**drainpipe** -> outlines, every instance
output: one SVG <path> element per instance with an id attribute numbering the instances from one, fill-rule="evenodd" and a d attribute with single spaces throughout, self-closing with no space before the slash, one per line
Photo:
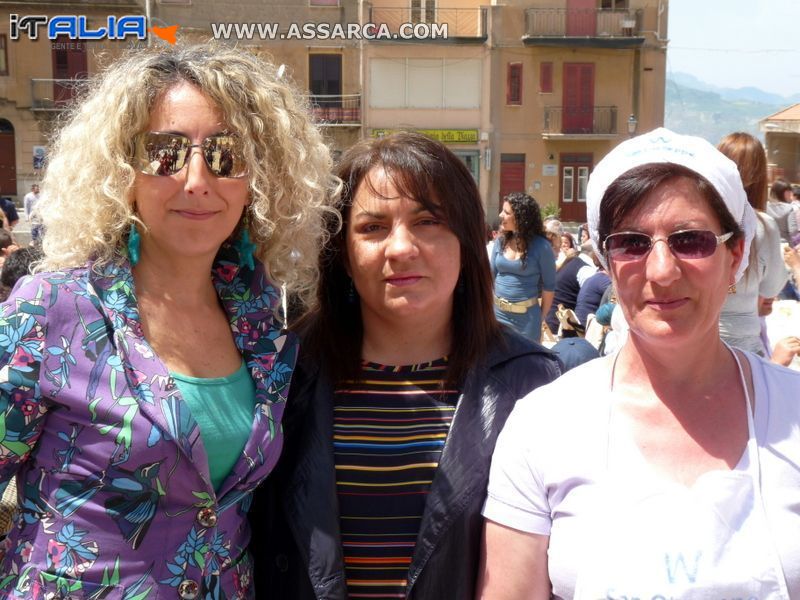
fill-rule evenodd
<path id="1" fill-rule="evenodd" d="M 632 93 L 632 104 L 631 111 L 641 123 L 642 117 L 640 114 L 640 99 L 641 77 L 641 49 L 638 47 L 634 49 L 633 64 Z"/>
<path id="2" fill-rule="evenodd" d="M 364 42 L 363 38 L 359 38 L 359 90 L 361 97 L 361 116 L 360 139 L 365 139 L 366 129 L 365 125 L 366 121 L 366 108 L 367 110 L 366 96 L 364 88 Z M 365 22 L 364 9 L 364 0 L 358 0 L 359 21 L 359 25 L 363 28 Z"/>
<path id="3" fill-rule="evenodd" d="M 151 7 L 150 0 L 145 0 L 145 13 L 148 32 L 151 26 Z M 149 48 L 150 45 L 151 35 L 146 35 L 146 43 Z"/>
<path id="4" fill-rule="evenodd" d="M 662 30 L 661 23 L 662 15 L 665 11 L 667 6 L 666 2 L 659 0 L 657 12 L 657 23 L 656 38 L 658 42 L 667 42 L 668 38 L 662 36 Z"/>

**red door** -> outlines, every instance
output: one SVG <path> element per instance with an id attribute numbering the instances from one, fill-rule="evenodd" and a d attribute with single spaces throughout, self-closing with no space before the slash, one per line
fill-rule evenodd
<path id="1" fill-rule="evenodd" d="M 498 205 L 498 210 L 502 207 L 503 199 L 507 195 L 513 192 L 525 192 L 525 154 L 501 154 L 500 175 L 500 191 Z"/>
<path id="2" fill-rule="evenodd" d="M 87 57 L 85 43 L 73 40 L 59 38 L 52 43 L 51 50 L 54 80 L 79 79 L 84 79 L 88 77 Z M 71 101 L 76 92 L 74 85 L 67 82 L 54 81 L 53 99 L 56 105 L 62 105 Z"/>
<path id="3" fill-rule="evenodd" d="M 564 63 L 563 92 L 563 117 L 562 121 L 563 133 L 593 133 L 593 123 L 594 63 Z"/>
<path id="4" fill-rule="evenodd" d="M 596 36 L 596 0 L 567 0 L 566 31 L 566 36 Z"/>
<path id="5" fill-rule="evenodd" d="M 17 195 L 16 164 L 15 143 L 13 126 L 7 120 L 0 120 L 0 195 Z"/>

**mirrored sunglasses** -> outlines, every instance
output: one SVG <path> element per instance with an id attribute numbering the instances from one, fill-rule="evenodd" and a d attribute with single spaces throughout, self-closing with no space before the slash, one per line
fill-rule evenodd
<path id="1" fill-rule="evenodd" d="M 247 175 L 247 170 L 239 136 L 228 134 L 218 134 L 207 137 L 199 144 L 192 144 L 190 139 L 182 135 L 162 132 L 148 132 L 138 135 L 135 141 L 134 167 L 146 175 L 169 176 L 180 171 L 187 163 L 191 155 L 191 148 L 200 148 L 201 154 L 208 168 L 215 176 L 225 178 L 239 178 Z"/>
<path id="2" fill-rule="evenodd" d="M 680 259 L 696 259 L 710 257 L 716 250 L 717 246 L 730 239 L 733 233 L 729 232 L 722 235 L 716 235 L 713 231 L 693 229 L 673 232 L 665 238 L 654 238 L 646 234 L 638 232 L 621 232 L 608 235 L 603 244 L 604 253 L 611 259 L 619 261 L 630 261 L 642 259 L 647 256 L 656 242 L 661 241 L 666 242 L 673 255 Z"/>

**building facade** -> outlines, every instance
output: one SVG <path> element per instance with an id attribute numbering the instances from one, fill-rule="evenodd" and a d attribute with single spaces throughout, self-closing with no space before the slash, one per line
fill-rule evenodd
<path id="1" fill-rule="evenodd" d="M 784 178 L 791 182 L 800 184 L 800 104 L 795 104 L 763 119 L 759 123 L 760 131 L 764 133 L 770 183 L 778 178 Z"/>
<path id="2" fill-rule="evenodd" d="M 477 181 L 489 215 L 494 215 L 503 196 L 512 191 L 528 191 L 550 212 L 559 211 L 564 220 L 585 220 L 585 188 L 591 168 L 614 146 L 631 135 L 663 124 L 666 59 L 667 0 L 508 0 L 487 4 L 477 0 L 234 0 L 223 5 L 211 0 L 109 0 L 79 3 L 80 12 L 102 17 L 116 13 L 146 14 L 153 26 L 180 26 L 179 38 L 216 39 L 260 48 L 308 95 L 309 103 L 336 156 L 359 139 L 381 136 L 396 130 L 418 130 L 444 142 L 463 160 Z M 0 79 L 0 137 L 5 120 L 14 127 L 14 164 L 6 179 L 28 180 L 38 176 L 33 164 L 34 147 L 46 146 L 48 124 L 69 99 L 59 79 L 78 79 L 96 71 L 117 48 L 105 41 L 102 54 L 84 42 L 84 59 L 74 57 L 74 47 L 55 59 L 56 46 L 46 41 L 5 42 L 11 75 Z M 76 2 L 48 2 L 43 9 L 76 11 Z M 0 165 L 8 162 L 0 150 Z"/>
<path id="3" fill-rule="evenodd" d="M 47 143 L 59 116 L 77 94 L 87 78 L 120 53 L 128 44 L 118 40 L 79 41 L 61 37 L 55 40 L 49 40 L 45 29 L 40 27 L 37 39 L 32 39 L 26 30 L 11 32 L 12 15 L 16 15 L 16 20 L 23 16 L 84 15 L 88 28 L 95 29 L 107 25 L 109 15 L 119 16 L 141 14 L 140 7 L 132 0 L 112 0 L 76 2 L 55 0 L 38 2 L 0 2 L 0 193 L 5 196 L 20 197 L 29 191 L 31 184 L 40 180 L 46 160 Z"/>

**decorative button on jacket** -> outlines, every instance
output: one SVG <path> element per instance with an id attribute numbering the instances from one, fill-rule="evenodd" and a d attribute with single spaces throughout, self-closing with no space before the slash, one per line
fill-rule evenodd
<path id="1" fill-rule="evenodd" d="M 212 279 L 231 326 L 232 334 L 257 387 L 252 429 L 242 454 L 217 493 L 210 482 L 207 456 L 196 422 L 166 368 L 144 338 L 128 262 L 27 276 L 0 310 L 0 492 L 16 474 L 21 504 L 13 530 L 0 546 L 0 598 L 170 600 L 193 593 L 205 600 L 253 598 L 252 562 L 246 550 L 250 535 L 246 517 L 254 487 L 270 473 L 281 451 L 282 437 L 280 423 L 297 353 L 297 338 L 280 330 L 272 315 L 280 297 L 259 263 L 253 271 L 221 256 L 214 265 Z"/>

